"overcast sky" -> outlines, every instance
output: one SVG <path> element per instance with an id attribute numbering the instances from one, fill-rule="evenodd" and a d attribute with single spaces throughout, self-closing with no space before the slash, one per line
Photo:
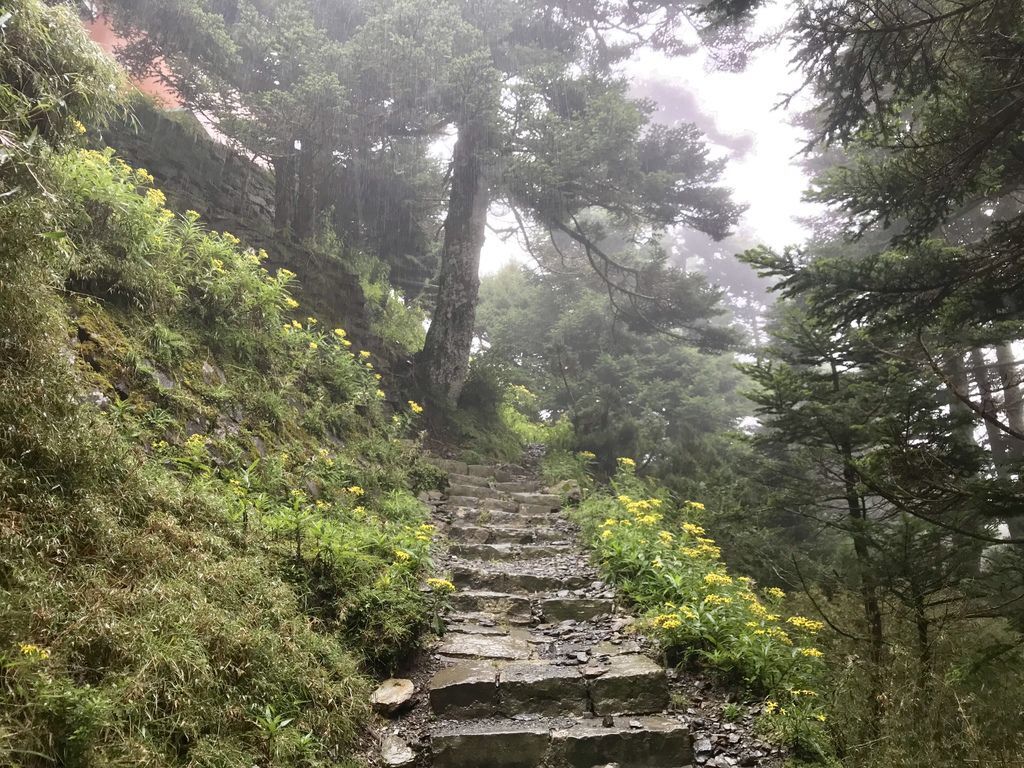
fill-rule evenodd
<path id="1" fill-rule="evenodd" d="M 704 50 L 686 57 L 671 58 L 648 51 L 626 64 L 625 72 L 634 83 L 637 95 L 652 99 L 660 105 L 656 118 L 668 124 L 680 120 L 697 123 L 717 151 L 729 159 L 724 182 L 734 190 L 734 199 L 749 206 L 740 227 L 763 243 L 777 247 L 801 241 L 807 233 L 796 219 L 811 214 L 814 208 L 800 199 L 808 181 L 794 160 L 802 145 L 800 130 L 789 124 L 790 114 L 776 107 L 783 94 L 798 88 L 799 77 L 790 72 L 789 51 L 780 46 L 758 50 L 741 73 L 717 71 Z M 522 250 L 513 238 L 504 242 L 490 231 L 482 257 L 481 274 L 492 273 L 511 259 L 522 260 Z M 754 31 L 760 33 L 779 27 L 786 20 L 787 8 L 779 3 L 760 12 Z M 495 218 L 495 226 L 501 226 L 501 218 Z"/>

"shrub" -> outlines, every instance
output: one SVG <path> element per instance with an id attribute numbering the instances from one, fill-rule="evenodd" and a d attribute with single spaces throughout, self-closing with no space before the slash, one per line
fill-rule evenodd
<path id="1" fill-rule="evenodd" d="M 753 694 L 766 696 L 764 725 L 804 752 L 824 759 L 828 743 L 822 725 L 827 718 L 820 700 L 819 688 L 824 669 L 821 652 L 813 641 L 823 624 L 801 616 L 785 616 L 780 606 L 785 595 L 775 587 L 760 591 L 751 579 L 731 575 L 721 560 L 719 549 L 702 525 L 704 506 L 691 500 L 675 506 L 664 489 L 636 477 L 634 461 L 621 457 L 610 489 L 587 496 L 576 514 L 604 575 L 618 586 L 645 614 L 648 628 L 672 659 L 700 661 L 746 686 Z"/>

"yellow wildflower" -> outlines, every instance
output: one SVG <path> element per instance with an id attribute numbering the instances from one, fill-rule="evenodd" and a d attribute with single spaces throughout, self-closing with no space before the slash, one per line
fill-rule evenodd
<path id="1" fill-rule="evenodd" d="M 359 352 L 359 356 L 364 359 L 370 358 L 371 354 L 369 351 L 366 350 L 362 350 Z"/>
<path id="2" fill-rule="evenodd" d="M 394 555 L 397 561 L 401 562 L 405 562 L 409 561 L 413 557 L 410 553 L 402 549 L 394 549 Z"/>
<path id="3" fill-rule="evenodd" d="M 633 501 L 629 495 L 621 494 L 616 497 L 619 502 L 624 505 L 628 505 Z"/>
<path id="4" fill-rule="evenodd" d="M 592 452 L 588 451 L 582 451 L 578 453 L 579 457 L 589 461 L 596 459 L 596 455 Z"/>
<path id="5" fill-rule="evenodd" d="M 383 390 L 379 389 L 376 390 L 376 395 L 378 399 L 384 399 L 386 398 L 386 394 Z"/>
<path id="6" fill-rule="evenodd" d="M 334 335 L 340 339 L 345 338 L 346 334 L 345 330 L 341 328 L 335 328 L 333 331 Z"/>
<path id="7" fill-rule="evenodd" d="M 428 578 L 426 581 L 427 585 L 435 592 L 442 593 L 450 593 L 455 591 L 455 587 L 453 583 L 447 579 L 437 578 Z"/>
<path id="8" fill-rule="evenodd" d="M 722 586 L 731 585 L 733 582 L 732 578 L 724 574 L 716 572 L 710 572 L 704 576 L 703 581 L 707 584 L 713 586 Z"/>
<path id="9" fill-rule="evenodd" d="M 612 537 L 613 534 L 611 530 L 606 529 L 601 532 L 600 537 L 603 540 L 607 540 Z"/>
<path id="10" fill-rule="evenodd" d="M 653 620 L 653 624 L 657 627 L 668 630 L 679 628 L 682 624 L 678 616 L 671 614 L 662 614 L 657 616 Z"/>
<path id="11" fill-rule="evenodd" d="M 140 168 L 135 170 L 135 174 L 139 181 L 145 184 L 152 184 L 155 180 L 153 176 L 146 168 Z"/>
<path id="12" fill-rule="evenodd" d="M 794 616 L 787 619 L 787 623 L 788 623 L 800 629 L 814 633 L 820 631 L 824 626 L 824 623 L 799 616 Z"/>
<path id="13" fill-rule="evenodd" d="M 766 595 L 774 599 L 780 600 L 786 597 L 786 595 L 784 591 L 776 587 L 771 587 L 765 590 Z"/>
<path id="14" fill-rule="evenodd" d="M 31 643 L 19 643 L 19 650 L 22 655 L 30 656 L 34 656 L 40 659 L 47 659 L 50 655 L 49 651 Z"/>
<path id="15" fill-rule="evenodd" d="M 408 403 L 410 410 L 415 414 L 421 414 L 424 412 L 424 408 L 419 404 L 415 401 L 409 399 Z"/>
<path id="16" fill-rule="evenodd" d="M 690 501 L 686 501 L 685 504 L 688 508 L 696 510 L 701 511 L 705 510 L 705 505 L 700 502 Z"/>
<path id="17" fill-rule="evenodd" d="M 683 523 L 682 528 L 685 532 L 694 536 L 703 536 L 706 532 L 704 528 L 698 525 L 692 523 Z"/>
<path id="18" fill-rule="evenodd" d="M 313 341 L 309 341 L 309 349 L 312 350 L 317 350 L 318 346 L 317 342 Z"/>
<path id="19" fill-rule="evenodd" d="M 166 204 L 166 197 L 162 191 L 154 188 L 151 188 L 146 191 L 145 199 L 154 207 L 161 208 Z"/>
<path id="20" fill-rule="evenodd" d="M 671 543 L 674 538 L 673 534 L 668 531 L 663 530 L 659 532 L 659 538 L 662 542 L 667 543 Z"/>
<path id="21" fill-rule="evenodd" d="M 635 461 L 631 458 L 627 457 L 620 457 L 616 460 L 620 467 L 631 469 L 635 469 L 636 465 Z"/>
<path id="22" fill-rule="evenodd" d="M 768 714 L 772 714 L 778 709 L 778 705 L 776 701 L 768 700 L 765 705 L 765 712 Z"/>
<path id="23" fill-rule="evenodd" d="M 287 297 L 284 302 L 285 306 L 289 309 L 293 310 L 299 307 L 299 302 L 291 297 Z"/>
<path id="24" fill-rule="evenodd" d="M 659 556 L 654 559 L 652 563 L 652 568 L 659 569 L 663 568 L 663 564 L 662 560 Z"/>
<path id="25" fill-rule="evenodd" d="M 241 242 L 236 236 L 229 232 L 224 232 L 222 235 L 223 239 L 232 245 L 237 245 Z"/>
<path id="26" fill-rule="evenodd" d="M 351 494 L 358 497 L 364 495 L 365 491 L 361 486 L 357 485 L 353 485 L 346 488 L 346 491 Z"/>
<path id="27" fill-rule="evenodd" d="M 316 325 L 318 321 L 315 317 L 309 316 L 306 318 L 308 325 L 313 326 L 311 325 Z"/>
<path id="28" fill-rule="evenodd" d="M 816 648 L 812 647 L 807 647 L 805 648 L 800 648 L 799 651 L 800 654 L 806 657 L 813 658 L 819 658 L 824 656 L 823 652 Z"/>
<path id="29" fill-rule="evenodd" d="M 821 722 L 825 722 L 827 720 L 827 716 L 822 713 L 818 713 L 814 715 L 815 719 Z"/>

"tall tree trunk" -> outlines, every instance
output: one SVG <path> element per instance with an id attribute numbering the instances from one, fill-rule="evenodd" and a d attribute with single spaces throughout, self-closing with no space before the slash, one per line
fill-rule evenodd
<path id="1" fill-rule="evenodd" d="M 293 154 L 288 153 L 273 158 L 272 163 L 274 170 L 275 189 L 274 193 L 275 201 L 274 225 L 277 232 L 283 234 L 291 227 L 294 215 L 295 205 L 295 159 Z"/>
<path id="2" fill-rule="evenodd" d="M 311 237 L 315 234 L 316 223 L 318 212 L 318 183 L 316 169 L 316 154 L 311 140 L 303 138 L 299 153 L 297 175 L 297 201 L 293 227 L 294 233 L 299 240 Z"/>
<path id="3" fill-rule="evenodd" d="M 454 148 L 451 187 L 439 276 L 437 301 L 423 350 L 420 354 L 420 378 L 432 396 L 452 404 L 456 402 L 467 379 L 479 289 L 479 268 L 481 251 L 484 243 L 487 211 L 490 201 L 486 155 L 486 135 L 483 127 L 475 124 L 459 125 L 458 137 Z"/>
<path id="4" fill-rule="evenodd" d="M 872 715 L 871 727 L 872 737 L 877 737 L 880 731 L 883 712 L 882 701 L 882 664 L 884 660 L 884 630 L 877 575 L 872 566 L 870 552 L 869 521 L 864 502 L 859 490 L 859 480 L 854 464 L 854 452 L 852 442 L 845 437 L 839 441 L 839 449 L 843 465 L 843 488 L 846 501 L 852 539 L 859 572 L 860 594 L 869 636 L 869 678 L 868 705 Z M 839 371 L 834 362 L 830 364 L 833 390 L 838 393 L 841 388 Z"/>
<path id="5" fill-rule="evenodd" d="M 976 445 L 974 437 L 974 429 L 975 415 L 969 406 L 965 403 L 953 392 L 948 392 L 948 401 L 951 415 L 957 420 L 957 427 L 955 433 L 964 444 L 971 446 Z M 966 395 L 970 393 L 970 385 L 962 354 L 954 354 L 947 359 L 947 364 L 954 389 L 961 394 Z"/>
<path id="6" fill-rule="evenodd" d="M 982 349 L 976 347 L 970 353 L 973 378 L 978 389 L 982 409 L 987 416 L 994 418 L 999 418 L 999 409 L 994 390 L 990 370 Z M 984 419 L 984 423 L 994 466 L 998 475 L 1004 477 L 1007 473 L 1007 456 L 1006 443 L 1003 432 L 988 419 Z"/>
<path id="7" fill-rule="evenodd" d="M 1003 343 L 996 348 L 999 378 L 1002 386 L 1005 415 L 1009 426 L 1019 433 L 1024 433 L 1024 403 L 1020 386 L 1020 372 L 1010 343 Z M 1006 458 L 1019 482 L 1024 461 L 1024 441 L 1009 435 L 1003 434 L 1006 450 Z M 1007 524 L 1012 538 L 1024 538 L 1024 516 L 1008 519 Z"/>

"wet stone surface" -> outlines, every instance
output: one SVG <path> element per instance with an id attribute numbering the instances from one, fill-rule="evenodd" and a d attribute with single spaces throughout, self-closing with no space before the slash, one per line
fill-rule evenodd
<path id="1" fill-rule="evenodd" d="M 440 570 L 450 576 L 458 591 L 452 596 L 446 634 L 418 657 L 404 675 L 412 680 L 416 692 L 386 734 L 391 760 L 381 752 L 385 765 L 417 765 L 419 768 L 781 768 L 783 752 L 759 739 L 754 730 L 759 708 L 730 701 L 728 692 L 717 689 L 702 677 L 663 669 L 654 649 L 616 599 L 615 589 L 601 580 L 578 541 L 578 531 L 560 508 L 561 495 L 549 493 L 522 468 L 440 462 L 451 473 L 447 498 L 425 493 L 424 500 L 434 511 L 434 522 L 452 543 L 448 551 L 434 553 Z"/>

